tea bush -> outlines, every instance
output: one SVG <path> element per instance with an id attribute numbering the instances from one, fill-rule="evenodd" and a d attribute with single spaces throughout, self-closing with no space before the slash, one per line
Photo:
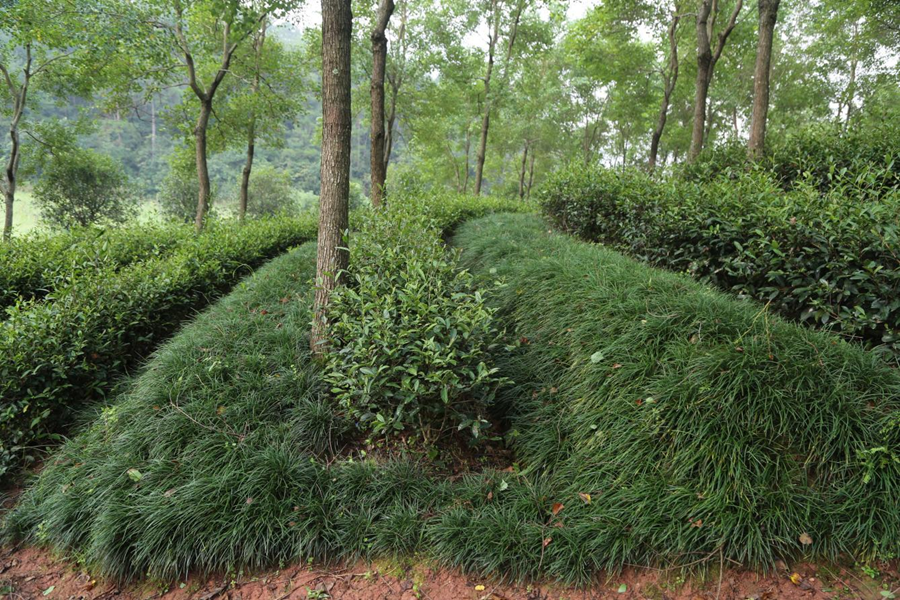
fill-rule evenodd
<path id="1" fill-rule="evenodd" d="M 681 166 L 676 170 L 679 177 L 686 180 L 701 182 L 723 177 L 735 177 L 744 172 L 753 171 L 771 174 L 783 190 L 790 190 L 802 183 L 823 192 L 836 188 L 850 189 L 857 200 L 877 199 L 882 195 L 900 188 L 900 125 L 895 121 L 888 120 L 881 123 L 844 130 L 840 125 L 829 124 L 806 127 L 785 135 L 769 137 L 767 154 L 759 161 L 748 161 L 745 144 L 738 142 L 727 142 L 704 152 L 694 163 Z"/>
<path id="2" fill-rule="evenodd" d="M 164 255 L 172 251 L 179 245 L 192 238 L 192 228 L 172 224 L 158 225 L 143 225 L 118 228 L 80 228 L 53 234 L 37 234 L 13 239 L 0 246 L 0 309 L 12 305 L 19 299 L 26 300 L 43 297 L 60 286 L 66 286 L 83 275 L 101 269 L 107 270 L 126 267 L 134 262 Z M 4 310 L 0 318 L 7 316 Z"/>
<path id="3" fill-rule="evenodd" d="M 484 412 L 500 382 L 490 356 L 499 351 L 497 330 L 482 293 L 473 287 L 471 275 L 457 267 L 455 254 L 444 247 L 437 222 L 394 197 L 386 209 L 375 211 L 351 238 L 351 256 L 346 285 L 334 292 L 327 312 L 331 336 L 325 378 L 346 413 L 365 430 L 384 437 L 414 428 L 427 439 L 440 438 L 444 425 L 468 430 L 476 440 L 490 424 Z"/>
<path id="4" fill-rule="evenodd" d="M 824 192 L 803 180 L 796 180 L 791 191 L 784 191 L 777 177 L 762 171 L 742 172 L 705 181 L 655 180 L 639 172 L 620 172 L 578 165 L 552 175 L 539 194 L 544 212 L 556 226 L 591 241 L 601 242 L 656 265 L 689 273 L 729 291 L 767 303 L 783 315 L 860 340 L 892 357 L 900 356 L 900 229 L 896 220 L 900 210 L 900 189 L 887 190 L 876 200 L 862 198 L 851 189 L 838 184 Z"/>
<path id="5" fill-rule="evenodd" d="M 152 258 L 118 270 L 114 265 L 83 276 L 57 289 L 47 301 L 23 301 L 8 309 L 9 318 L 0 325 L 0 436 L 0 476 L 19 460 L 32 454 L 33 446 L 45 441 L 71 419 L 73 411 L 104 396 L 129 369 L 149 354 L 158 342 L 175 331 L 180 323 L 229 288 L 255 266 L 314 236 L 317 228 L 313 216 L 296 219 L 257 220 L 244 225 L 214 225 L 201 236 L 183 244 L 171 255 Z"/>

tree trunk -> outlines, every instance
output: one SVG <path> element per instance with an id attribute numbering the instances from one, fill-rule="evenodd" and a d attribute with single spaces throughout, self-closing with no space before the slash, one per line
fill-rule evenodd
<path id="1" fill-rule="evenodd" d="M 524 147 L 522 158 L 520 171 L 519 176 L 518 195 L 520 199 L 524 199 L 525 189 L 525 179 L 527 162 L 529 146 L 526 140 Z"/>
<path id="2" fill-rule="evenodd" d="M 469 179 L 470 165 L 470 155 L 471 137 L 469 129 L 467 129 L 465 139 L 465 167 L 463 189 L 463 193 L 467 193 L 468 183 Z"/>
<path id="3" fill-rule="evenodd" d="M 204 219 L 209 209 L 210 191 L 210 182 L 207 155 L 207 137 L 208 125 L 212 110 L 211 101 L 201 101 L 201 108 L 197 123 L 194 130 L 196 159 L 196 165 L 198 176 L 198 202 L 194 225 L 197 233 L 201 233 L 204 223 Z"/>
<path id="4" fill-rule="evenodd" d="M 669 62 L 664 77 L 664 93 L 656 126 L 652 134 L 648 164 L 648 170 L 652 172 L 656 166 L 660 142 L 666 123 L 671 97 L 677 81 L 679 66 L 677 51 L 677 27 L 681 16 L 675 13 L 670 23 L 668 31 L 670 50 Z"/>
<path id="5" fill-rule="evenodd" d="M 342 273 L 348 266 L 349 256 L 342 236 L 348 228 L 349 183 L 351 143 L 351 39 L 352 17 L 350 0 L 322 0 L 322 26 L 323 30 L 322 55 L 322 95 L 323 113 L 320 208 L 317 255 L 317 267 L 314 315 L 310 344 L 312 354 L 321 354 L 327 347 L 327 332 L 326 311 L 331 292 L 340 284 Z"/>
<path id="6" fill-rule="evenodd" d="M 3 240 L 8 241 L 12 237 L 15 195 L 17 187 L 17 175 L 21 153 L 20 141 L 18 127 L 22 117 L 27 98 L 29 73 L 27 68 L 25 83 L 14 96 L 14 106 L 13 113 L 9 128 L 10 144 L 9 155 L 5 171 L 5 181 L 2 187 L 5 201 L 5 215 L 3 231 Z"/>
<path id="7" fill-rule="evenodd" d="M 701 152 L 704 144 L 706 129 L 706 111 L 709 89 L 716 64 L 721 55 L 728 37 L 735 27 L 737 18 L 742 8 L 742 0 L 738 0 L 727 25 L 718 35 L 718 41 L 714 52 L 711 48 L 711 41 L 718 4 L 718 0 L 701 0 L 697 16 L 697 38 L 698 46 L 697 59 L 698 67 L 695 85 L 695 94 L 692 136 L 687 159 L 689 163 L 693 162 Z"/>
<path id="8" fill-rule="evenodd" d="M 248 134 L 245 165 L 242 170 L 241 179 L 239 201 L 238 218 L 241 223 L 245 220 L 248 205 L 250 177 L 252 172 L 255 150 L 255 118 L 251 120 L 248 129 Z"/>
<path id="9" fill-rule="evenodd" d="M 394 0 L 381 0 L 376 19 L 376 25 L 371 34 L 371 38 L 373 57 L 373 66 L 370 91 L 371 103 L 371 150 L 370 154 L 371 176 L 371 197 L 373 206 L 378 207 L 382 202 L 386 178 L 385 143 L 385 93 L 384 86 L 387 55 L 387 42 L 385 31 L 394 10 Z"/>
<path id="10" fill-rule="evenodd" d="M 157 127 L 155 103 L 155 98 L 151 97 L 150 106 L 151 128 L 151 159 L 155 159 L 157 146 Z"/>
<path id="11" fill-rule="evenodd" d="M 770 87 L 769 83 L 771 58 L 774 34 L 780 0 L 758 0 L 759 22 L 759 35 L 754 77 L 754 93 L 748 149 L 751 158 L 760 158 L 764 152 Z"/>
<path id="12" fill-rule="evenodd" d="M 528 179 L 526 199 L 530 199 L 533 184 L 534 172 L 535 156 L 535 152 L 532 150 L 530 158 L 529 171 L 529 175 Z"/>
<path id="13" fill-rule="evenodd" d="M 691 143 L 688 155 L 688 162 L 693 162 L 699 154 L 702 149 L 704 138 L 707 99 L 711 76 L 711 70 L 712 56 L 708 31 L 708 24 L 713 0 L 702 0 L 697 17 L 697 37 L 698 41 L 697 62 L 698 67 L 695 84 L 695 93 Z"/>
<path id="14" fill-rule="evenodd" d="M 500 16 L 496 14 L 498 9 L 498 0 L 492 0 L 492 13 L 494 24 L 489 40 L 487 65 L 484 80 L 484 101 L 481 130 L 476 157 L 475 190 L 475 195 L 480 195 L 483 181 L 483 170 L 486 154 L 486 147 L 490 123 L 491 101 L 490 87 L 494 61 L 494 55 L 499 29 Z"/>
<path id="15" fill-rule="evenodd" d="M 845 129 L 849 124 L 853 108 L 853 103 L 855 92 L 858 61 L 858 43 L 859 21 L 853 23 L 851 67 L 848 85 L 845 96 L 847 96 L 846 104 L 847 108 L 844 125 Z M 840 111 L 837 118 L 840 120 Z"/>

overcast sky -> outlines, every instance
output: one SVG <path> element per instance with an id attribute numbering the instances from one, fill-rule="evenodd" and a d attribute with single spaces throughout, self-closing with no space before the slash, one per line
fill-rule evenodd
<path id="1" fill-rule="evenodd" d="M 313 0 L 304 6 L 300 11 L 296 21 L 300 27 L 304 28 L 321 26 L 321 7 L 319 1 Z M 601 0 L 570 0 L 569 7 L 567 13 L 569 20 L 575 20 L 581 18 L 591 6 L 595 5 Z"/>

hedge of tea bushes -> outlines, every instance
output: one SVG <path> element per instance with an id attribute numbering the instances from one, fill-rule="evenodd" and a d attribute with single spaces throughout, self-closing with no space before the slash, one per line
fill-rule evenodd
<path id="1" fill-rule="evenodd" d="M 107 228 L 91 227 L 49 234 L 37 234 L 11 240 L 0 245 L 0 320 L 6 316 L 2 309 L 13 304 L 17 301 L 43 297 L 58 287 L 66 286 L 83 274 L 101 269 L 126 267 L 134 262 L 169 253 L 182 243 L 192 238 L 193 230 L 187 225 L 171 223 L 154 225 L 138 225 L 120 228 Z"/>
<path id="2" fill-rule="evenodd" d="M 173 333 L 181 324 L 263 262 L 315 236 L 317 229 L 314 215 L 291 219 L 278 218 L 212 226 L 200 236 L 184 241 L 173 253 L 133 263 L 123 269 L 116 264 L 85 272 L 43 300 L 21 301 L 8 309 L 8 318 L 0 324 L 0 457 L 0 475 L 31 454 L 34 446 L 44 443 L 69 422 L 74 411 L 91 401 L 103 398 L 117 381 L 151 352 L 160 341 Z"/>

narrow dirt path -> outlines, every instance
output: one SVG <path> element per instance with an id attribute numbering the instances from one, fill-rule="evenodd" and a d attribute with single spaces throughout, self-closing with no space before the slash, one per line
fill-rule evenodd
<path id="1" fill-rule="evenodd" d="M 645 569 L 630 569 L 606 582 L 598 582 L 586 589 L 551 586 L 509 586 L 469 577 L 455 571 L 419 566 L 404 568 L 398 565 L 360 563 L 345 568 L 322 571 L 300 565 L 254 575 L 241 574 L 214 578 L 194 578 L 173 582 L 146 582 L 124 585 L 94 577 L 71 561 L 54 557 L 48 551 L 31 548 L 17 549 L 5 548 L 0 551 L 0 599 L 7 600 L 271 600 L 594 600 L 602 599 L 703 600 L 794 600 L 819 598 L 880 600 L 889 597 L 881 593 L 898 586 L 896 572 L 881 573 L 877 579 L 846 569 L 818 569 L 813 565 L 796 565 L 780 574 L 759 575 L 751 572 L 726 569 L 720 578 L 714 573 L 704 581 L 685 581 L 676 573 Z"/>

